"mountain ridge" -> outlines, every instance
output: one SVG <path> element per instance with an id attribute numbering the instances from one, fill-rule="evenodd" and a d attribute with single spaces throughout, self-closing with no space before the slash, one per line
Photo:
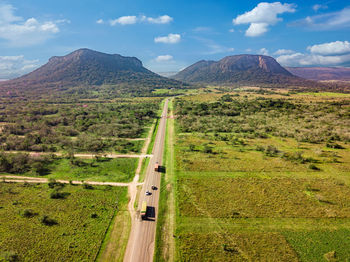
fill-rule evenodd
<path id="1" fill-rule="evenodd" d="M 227 56 L 218 61 L 210 61 L 202 60 L 197 62 L 181 71 L 173 77 L 174 79 L 190 83 L 213 84 L 226 84 L 249 85 L 294 85 L 307 84 L 308 81 L 295 76 L 283 67 L 272 57 L 263 55 L 255 55 L 243 54 L 241 55 Z"/>
<path id="2" fill-rule="evenodd" d="M 295 75 L 306 79 L 320 81 L 334 80 L 345 81 L 350 81 L 350 68 L 346 67 L 286 67 L 286 69 Z"/>
<path id="3" fill-rule="evenodd" d="M 64 56 L 54 56 L 49 59 L 47 63 L 33 71 L 20 77 L 0 83 L 0 89 L 7 92 L 20 91 L 25 91 L 44 93 L 49 92 L 53 90 L 60 91 L 73 87 L 82 86 L 123 85 L 138 86 L 148 90 L 173 86 L 178 88 L 182 88 L 183 84 L 177 81 L 163 77 L 143 67 L 142 63 L 137 57 L 128 57 L 117 54 L 108 54 L 92 50 L 83 47 Z"/>

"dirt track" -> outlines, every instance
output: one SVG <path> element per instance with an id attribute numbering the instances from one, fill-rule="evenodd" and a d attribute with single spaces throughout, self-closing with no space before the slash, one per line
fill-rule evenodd
<path id="1" fill-rule="evenodd" d="M 0 178 L 2 182 L 22 183 L 26 182 L 27 183 L 48 183 L 50 179 L 45 178 L 29 177 L 21 176 L 1 175 L 0 174 Z M 81 182 L 83 181 L 76 181 L 60 180 L 56 180 L 56 182 L 67 184 L 71 183 L 74 184 L 80 184 L 99 185 L 120 186 L 128 186 L 132 183 L 109 182 L 89 181 Z M 141 185 L 144 183 L 136 183 L 136 187 L 137 185 Z"/>

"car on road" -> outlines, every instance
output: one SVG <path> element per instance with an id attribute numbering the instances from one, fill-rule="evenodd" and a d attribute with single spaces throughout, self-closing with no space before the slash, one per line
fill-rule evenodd
<path id="1" fill-rule="evenodd" d="M 152 194 L 150 191 L 146 191 L 145 195 L 146 193 L 146 196 L 148 196 Z"/>
<path id="2" fill-rule="evenodd" d="M 152 185 L 151 189 L 152 187 L 152 190 L 157 190 L 158 188 L 154 185 Z"/>

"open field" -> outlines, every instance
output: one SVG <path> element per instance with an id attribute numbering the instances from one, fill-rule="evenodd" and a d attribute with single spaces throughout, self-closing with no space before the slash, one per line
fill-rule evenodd
<path id="1" fill-rule="evenodd" d="M 13 174 L 18 174 L 26 176 L 30 176 L 53 179 L 72 180 L 84 181 L 119 182 L 130 182 L 134 176 L 138 159 L 136 158 L 117 158 L 113 159 L 109 158 L 87 159 L 77 159 L 55 158 L 40 166 L 40 170 L 35 170 L 35 165 L 27 163 L 29 164 L 23 166 L 21 172 L 10 172 Z M 6 175 L 6 172 L 1 174 Z"/>
<path id="2" fill-rule="evenodd" d="M 276 90 L 270 91 L 257 89 L 241 90 L 229 93 L 222 93 L 219 88 L 217 93 L 191 95 L 175 99 L 176 139 L 175 143 L 176 207 L 176 260 L 182 261 L 347 261 L 350 257 L 350 204 L 350 131 L 349 127 L 350 101 L 348 96 L 331 93 L 295 93 Z"/>
<path id="3" fill-rule="evenodd" d="M 0 236 L 0 258 L 10 254 L 18 257 L 20 261 L 94 261 L 98 254 L 111 220 L 117 211 L 117 205 L 119 210 L 123 210 L 127 203 L 127 189 L 120 187 L 94 187 L 89 189 L 79 186 L 51 184 L 52 189 L 46 184 L 34 185 L 24 184 L 0 183 Z"/>

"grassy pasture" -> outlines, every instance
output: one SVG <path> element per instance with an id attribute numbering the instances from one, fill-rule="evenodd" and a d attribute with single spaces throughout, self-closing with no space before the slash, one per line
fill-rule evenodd
<path id="1" fill-rule="evenodd" d="M 300 93 L 276 90 L 243 89 L 229 93 L 223 93 L 220 87 L 217 92 L 186 96 L 175 99 L 176 138 L 175 147 L 176 205 L 176 243 L 177 261 L 350 261 L 349 249 L 350 211 L 350 186 L 349 107 L 350 101 L 348 95 L 331 93 Z M 232 100 L 223 96 L 230 94 Z"/>
<path id="2" fill-rule="evenodd" d="M 85 189 L 81 186 L 66 185 L 59 191 L 68 194 L 64 199 L 53 199 L 49 196 L 55 189 L 49 188 L 47 184 L 36 185 L 4 183 L 0 183 L 0 252 L 0 257 L 9 252 L 16 254 L 21 261 L 95 261 L 111 220 L 116 212 L 116 199 L 120 209 L 127 205 L 127 189 L 114 187 L 94 187 L 94 189 Z M 42 223 L 43 215 L 57 222 L 51 226 Z"/>
<path id="3" fill-rule="evenodd" d="M 117 158 L 113 159 L 107 158 L 102 158 L 98 160 L 92 159 L 75 159 L 73 165 L 70 160 L 65 158 L 58 158 L 46 166 L 47 170 L 46 174 L 39 176 L 31 171 L 21 174 L 25 176 L 31 176 L 47 178 L 68 180 L 114 182 L 127 182 L 131 181 L 135 173 L 138 159 L 136 158 Z"/>
<path id="4" fill-rule="evenodd" d="M 339 181 L 315 179 L 314 180 L 306 179 L 278 178 L 264 179 L 242 177 L 240 178 L 234 178 L 190 179 L 183 178 L 178 181 L 179 189 L 179 208 L 181 216 L 197 217 L 198 216 L 223 218 L 248 217 L 297 217 L 320 218 L 327 217 L 350 218 L 350 203 L 349 198 L 350 192 L 350 188 Z"/>

